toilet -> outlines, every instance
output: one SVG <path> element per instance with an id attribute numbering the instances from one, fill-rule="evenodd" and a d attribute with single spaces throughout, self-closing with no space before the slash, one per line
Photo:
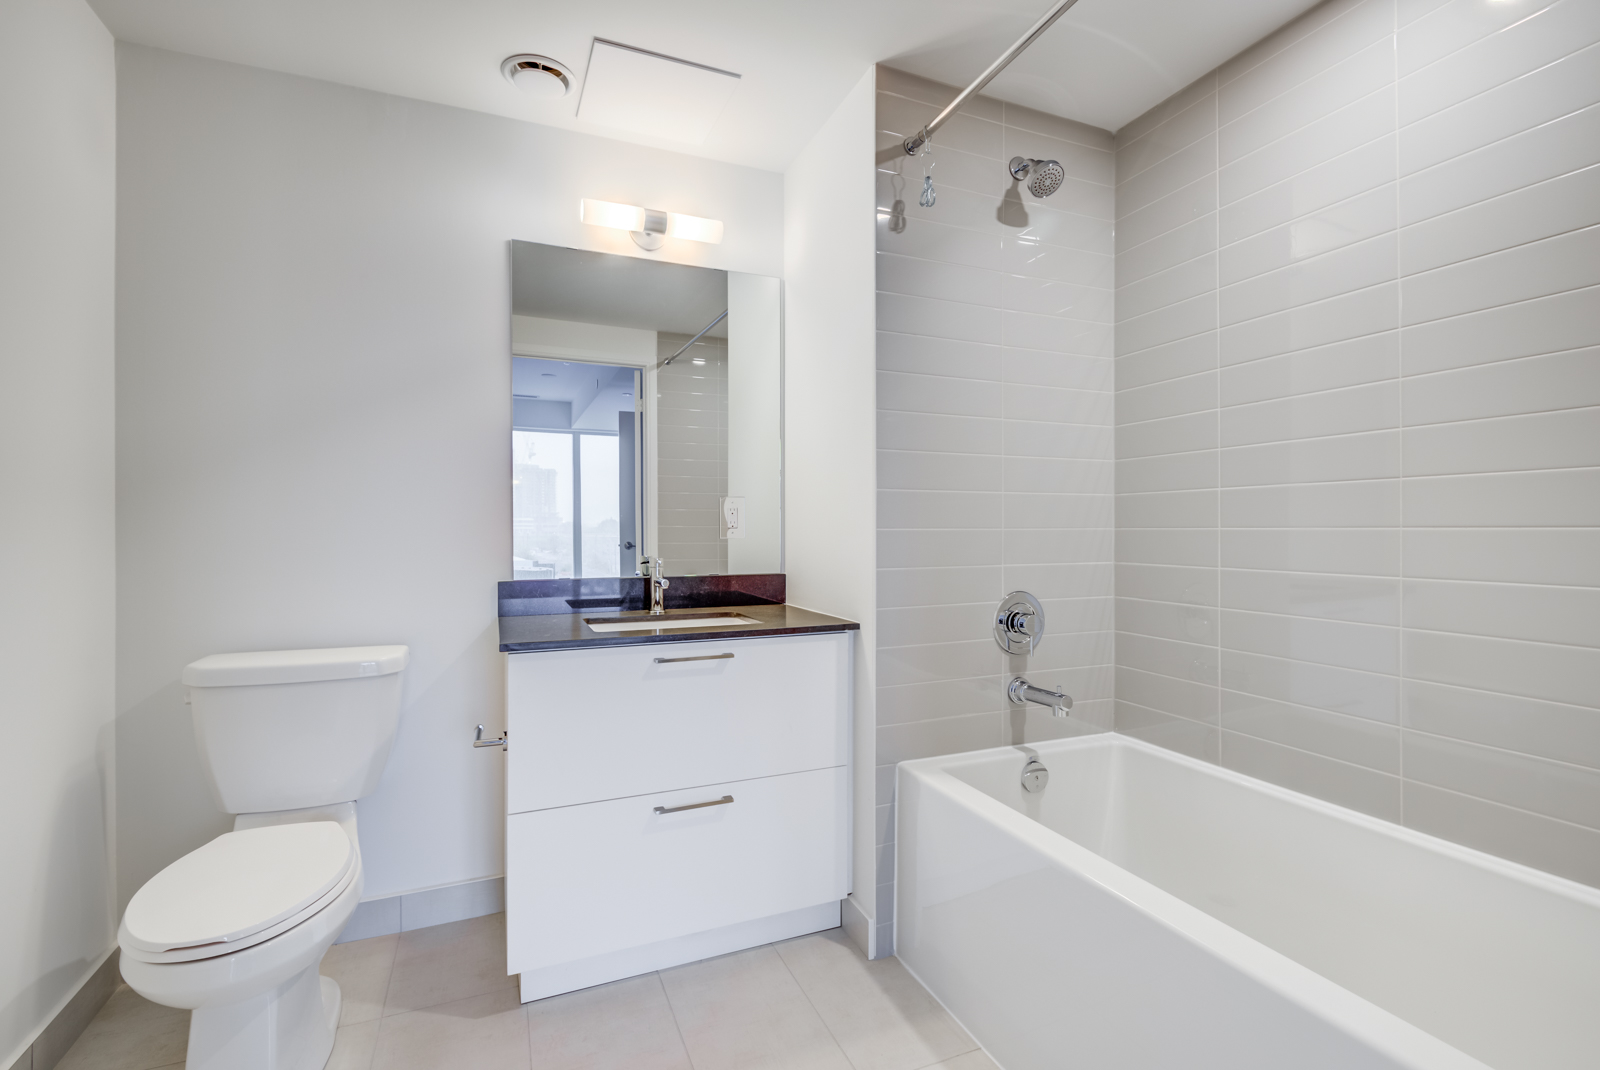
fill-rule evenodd
<path id="1" fill-rule="evenodd" d="M 130 902 L 119 929 L 120 969 L 130 987 L 155 1003 L 192 1010 L 187 1059 L 188 1070 L 322 1070 L 332 1050 L 342 1002 L 337 983 L 319 975 L 319 964 L 361 900 L 363 881 L 354 802 L 377 788 L 396 732 L 408 647 L 393 645 L 212 655 L 188 665 L 182 674 L 204 765 L 225 811 L 235 815 L 234 829 L 172 863 L 143 886 Z"/>

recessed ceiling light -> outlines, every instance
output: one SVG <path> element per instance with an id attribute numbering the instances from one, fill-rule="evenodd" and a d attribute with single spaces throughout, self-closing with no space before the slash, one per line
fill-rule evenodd
<path id="1" fill-rule="evenodd" d="M 548 57 L 534 54 L 518 54 L 507 57 L 501 64 L 502 74 L 518 88 L 534 98 L 550 100 L 562 98 L 570 91 L 571 81 L 566 66 Z"/>

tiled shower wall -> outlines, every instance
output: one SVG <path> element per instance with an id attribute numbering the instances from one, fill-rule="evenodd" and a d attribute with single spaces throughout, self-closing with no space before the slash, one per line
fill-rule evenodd
<path id="1" fill-rule="evenodd" d="M 880 954 L 892 948 L 894 763 L 901 760 L 1110 728 L 1112 709 L 1112 417 L 1113 153 L 1109 132 L 981 98 L 939 131 L 932 155 L 937 201 L 929 210 L 918 205 L 924 167 L 895 148 L 955 96 L 951 88 L 879 67 L 878 86 L 878 596 L 877 696 L 878 844 L 876 918 Z M 993 611 L 1005 592 L 1026 588 L 1043 600 L 1049 635 L 1030 659 L 1006 659 L 992 638 Z M 1075 696 L 1073 718 L 1055 722 L 1044 709 L 1014 714 L 1002 691 L 1013 671 Z M 1004 167 L 1011 155 L 1057 159 L 1067 171 L 1066 185 L 1046 202 L 1021 192 Z"/>
<path id="2" fill-rule="evenodd" d="M 1600 884 L 1600 344 L 1600 10 L 1594 0 L 1332 0 L 1242 54 L 1118 132 L 1116 153 L 1117 729 L 1284 785 L 1591 884 Z"/>
<path id="3" fill-rule="evenodd" d="M 707 337 L 657 373 L 658 530 L 659 552 L 672 575 L 727 574 L 727 543 L 721 534 L 721 498 L 727 495 L 728 473 L 727 340 Z M 658 359 L 669 358 L 691 340 L 692 335 L 657 333 Z"/>

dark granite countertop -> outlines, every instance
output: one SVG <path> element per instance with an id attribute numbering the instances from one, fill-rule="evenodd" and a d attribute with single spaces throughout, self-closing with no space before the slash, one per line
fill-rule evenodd
<path id="1" fill-rule="evenodd" d="M 652 619 L 645 610 L 646 582 L 640 578 L 508 581 L 500 584 L 499 650 L 510 653 L 586 647 L 625 646 L 655 643 L 705 641 L 860 629 L 858 623 L 785 604 L 785 583 L 782 574 L 740 576 L 671 577 L 665 604 L 669 613 L 696 610 L 735 611 L 760 623 L 699 629 L 651 627 Z M 583 621 L 585 617 L 613 618 L 638 616 L 641 628 L 615 632 L 596 632 Z"/>
<path id="2" fill-rule="evenodd" d="M 614 609 L 575 611 L 564 614 L 546 614 L 500 617 L 500 651 L 518 652 L 587 647 L 621 646 L 674 642 L 708 641 L 860 629 L 857 623 L 785 604 L 716 607 L 736 611 L 761 623 L 752 625 L 721 626 L 700 630 L 689 628 L 658 629 L 649 627 L 652 618 L 644 611 L 618 612 Z M 642 626 L 639 630 L 597 633 L 583 622 L 585 616 L 632 616 L 636 613 Z"/>

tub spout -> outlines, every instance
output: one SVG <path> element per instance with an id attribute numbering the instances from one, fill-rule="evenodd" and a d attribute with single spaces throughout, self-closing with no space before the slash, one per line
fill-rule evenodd
<path id="1" fill-rule="evenodd" d="M 1008 687 L 1008 696 L 1011 702 L 1020 705 L 1034 703 L 1050 707 L 1054 716 L 1060 718 L 1067 717 L 1073 703 L 1072 698 L 1068 695 L 1032 686 L 1024 677 L 1015 677 Z"/>

